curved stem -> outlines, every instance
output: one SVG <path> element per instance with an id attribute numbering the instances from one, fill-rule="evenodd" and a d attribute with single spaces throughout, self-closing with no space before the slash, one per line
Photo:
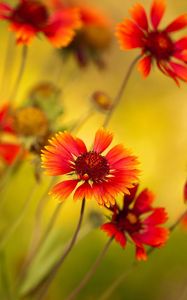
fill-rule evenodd
<path id="1" fill-rule="evenodd" d="M 86 285 L 91 278 L 94 274 L 99 266 L 102 260 L 106 254 L 112 241 L 113 241 L 113 237 L 108 240 L 103 249 L 90 269 L 86 274 L 84 278 L 83 278 L 79 284 L 71 293 L 66 299 L 67 300 L 73 300 Z"/>
<path id="2" fill-rule="evenodd" d="M 15 101 L 20 85 L 24 72 L 27 58 L 28 54 L 28 48 L 25 44 L 22 49 L 21 63 L 20 66 L 17 77 L 15 83 L 15 84 L 11 93 L 10 99 L 11 101 L 13 100 Z"/>
<path id="3" fill-rule="evenodd" d="M 82 202 L 79 220 L 75 231 L 69 245 L 68 246 L 62 254 L 58 261 L 56 262 L 42 280 L 38 283 L 36 287 L 35 287 L 31 290 L 25 295 L 23 296 L 35 295 L 36 297 L 34 298 L 40 300 L 44 299 L 45 296 L 51 283 L 55 277 L 57 272 L 62 265 L 68 255 L 71 251 L 77 240 L 82 223 L 85 207 L 85 197 Z"/>
<path id="4" fill-rule="evenodd" d="M 104 129 L 105 128 L 107 127 L 110 120 L 114 112 L 114 111 L 118 105 L 121 99 L 125 89 L 127 85 L 131 75 L 134 68 L 134 67 L 141 56 L 142 55 L 138 55 L 132 62 L 130 65 L 128 70 L 124 78 L 121 86 L 113 102 L 113 104 L 111 108 L 108 112 L 106 116 L 105 120 L 103 124 Z"/>
<path id="5" fill-rule="evenodd" d="M 98 299 L 99 300 L 107 300 L 112 294 L 119 285 L 128 277 L 137 266 L 138 268 L 139 263 L 138 261 L 134 261 L 128 271 L 127 271 L 123 273 L 115 280 L 113 282 L 104 292 Z M 187 210 L 185 210 L 185 212 L 181 214 L 173 224 L 168 228 L 171 234 L 174 230 L 175 230 L 178 225 L 182 220 L 185 215 L 187 214 Z M 147 256 L 149 256 L 158 248 L 155 248 L 151 247 L 147 252 Z"/>

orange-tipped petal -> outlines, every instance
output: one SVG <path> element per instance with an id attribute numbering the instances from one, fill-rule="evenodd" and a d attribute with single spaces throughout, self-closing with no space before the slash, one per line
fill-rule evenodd
<path id="1" fill-rule="evenodd" d="M 144 32 L 132 21 L 128 19 L 125 19 L 122 23 L 118 24 L 116 34 L 117 37 L 122 49 L 126 49 L 124 50 L 130 49 L 142 47 L 144 44 L 144 40 L 143 42 L 144 36 Z"/>
<path id="2" fill-rule="evenodd" d="M 49 193 L 57 198 L 58 198 L 62 201 L 64 201 L 72 192 L 75 188 L 78 183 L 78 180 L 68 180 L 61 182 L 55 185 Z"/>
<path id="3" fill-rule="evenodd" d="M 73 197 L 75 201 L 78 200 L 83 200 L 84 198 L 87 199 L 91 199 L 92 197 L 92 189 L 89 183 L 86 182 L 84 183 L 76 189 L 76 190 Z"/>
<path id="4" fill-rule="evenodd" d="M 139 61 L 138 65 L 138 69 L 145 79 L 148 76 L 151 70 L 152 62 L 151 56 L 147 56 L 143 58 Z"/>
<path id="5" fill-rule="evenodd" d="M 165 1 L 163 0 L 154 0 L 152 5 L 150 14 L 151 18 L 151 21 L 154 29 L 157 29 L 164 14 L 165 10 Z"/>
<path id="6" fill-rule="evenodd" d="M 101 153 L 111 144 L 113 137 L 113 135 L 104 129 L 100 128 L 102 129 L 99 129 L 96 133 L 94 143 L 93 150 L 97 152 L 97 153 Z"/>
<path id="7" fill-rule="evenodd" d="M 148 30 L 148 22 L 146 13 L 142 5 L 138 3 L 136 4 L 130 9 L 130 13 L 136 24 L 140 27 L 146 31 Z"/>
<path id="8" fill-rule="evenodd" d="M 70 8 L 66 9 L 63 9 L 52 15 L 47 26 L 45 27 L 43 31 L 44 33 L 54 46 L 58 48 L 61 47 L 66 47 L 72 40 L 75 34 L 75 30 L 79 28 L 80 28 L 81 24 L 79 12 L 78 10 L 73 8 L 69 9 Z"/>
<path id="9" fill-rule="evenodd" d="M 141 247 L 136 246 L 136 259 L 139 261 L 146 261 L 147 259 L 147 255 L 144 247 L 143 246 Z"/>

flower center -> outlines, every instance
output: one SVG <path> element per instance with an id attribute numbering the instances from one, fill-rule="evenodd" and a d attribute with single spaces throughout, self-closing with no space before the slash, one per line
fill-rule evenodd
<path id="1" fill-rule="evenodd" d="M 79 156 L 75 162 L 75 166 L 76 172 L 81 179 L 85 180 L 89 180 L 89 179 L 95 182 L 102 181 L 109 172 L 109 165 L 107 159 L 101 155 L 93 151 L 90 151 Z"/>
<path id="2" fill-rule="evenodd" d="M 25 1 L 19 4 L 15 9 L 12 15 L 12 21 L 22 24 L 28 24 L 32 26 L 33 26 L 39 30 L 43 28 L 46 24 L 48 20 L 48 13 L 46 7 L 38 1 L 33 0 L 30 1 Z"/>
<path id="3" fill-rule="evenodd" d="M 132 225 L 137 223 L 138 219 L 135 214 L 129 212 L 127 215 L 126 219 L 127 217 L 127 220 L 131 223 L 129 224 L 133 224 Z"/>
<path id="4" fill-rule="evenodd" d="M 155 31 L 149 33 L 147 38 L 145 42 L 145 51 L 147 51 L 151 53 L 156 59 L 161 60 L 168 60 L 171 56 L 173 53 L 174 47 L 173 43 L 171 39 L 166 32 L 159 32 Z"/>

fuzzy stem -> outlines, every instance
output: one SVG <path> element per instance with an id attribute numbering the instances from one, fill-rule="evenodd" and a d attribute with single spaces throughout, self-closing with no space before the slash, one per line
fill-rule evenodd
<path id="1" fill-rule="evenodd" d="M 127 271 L 123 273 L 115 280 L 113 282 L 104 292 L 98 299 L 99 300 L 105 300 L 109 299 L 109 298 L 118 286 L 130 275 L 135 268 L 139 266 L 139 262 L 138 261 L 134 261 L 128 271 Z M 187 210 L 185 210 L 185 212 L 181 214 L 173 224 L 168 228 L 171 234 L 174 231 L 183 218 L 187 213 Z M 147 252 L 147 256 L 149 256 L 158 248 L 155 248 L 151 247 Z"/>
<path id="2" fill-rule="evenodd" d="M 25 44 L 22 49 L 21 63 L 20 66 L 17 77 L 15 83 L 15 84 L 12 90 L 10 98 L 11 101 L 15 101 L 17 94 L 18 93 L 22 78 L 23 78 L 24 70 L 25 72 L 25 67 L 27 59 L 28 53 L 28 48 Z"/>
<path id="3" fill-rule="evenodd" d="M 107 252 L 112 241 L 113 241 L 113 237 L 108 240 L 103 249 L 90 269 L 86 274 L 82 280 L 79 284 L 71 293 L 66 299 L 67 300 L 73 300 L 86 285 L 91 278 L 95 273 Z"/>
<path id="4" fill-rule="evenodd" d="M 37 285 L 37 286 L 32 289 L 33 290 L 28 291 L 26 295 L 23 296 L 35 295 L 35 299 L 41 300 L 44 299 L 45 296 L 51 283 L 55 277 L 59 269 L 62 265 L 66 258 L 68 256 L 72 249 L 75 244 L 79 234 L 83 219 L 84 212 L 85 208 L 85 197 L 82 201 L 81 209 L 80 214 L 79 220 L 75 231 L 69 245 L 68 246 L 62 254 L 58 261 L 54 264 L 50 270 L 45 276 Z"/>
<path id="5" fill-rule="evenodd" d="M 111 108 L 108 112 L 106 116 L 105 120 L 103 124 L 104 129 L 105 128 L 107 127 L 110 120 L 114 112 L 114 111 L 118 105 L 123 95 L 125 89 L 127 85 L 133 70 L 135 65 L 136 65 L 137 61 L 139 60 L 141 56 L 139 54 L 132 62 L 130 65 L 128 70 L 123 80 L 119 90 L 114 100 Z"/>

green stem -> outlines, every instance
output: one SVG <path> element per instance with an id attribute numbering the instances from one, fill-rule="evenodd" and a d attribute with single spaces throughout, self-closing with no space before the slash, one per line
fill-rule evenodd
<path id="1" fill-rule="evenodd" d="M 103 249 L 90 269 L 86 274 L 79 284 L 71 293 L 66 299 L 67 300 L 72 300 L 76 298 L 80 291 L 84 288 L 91 278 L 95 273 L 103 259 L 107 252 L 112 241 L 113 241 L 113 237 L 108 240 Z"/>
<path id="2" fill-rule="evenodd" d="M 120 88 L 114 100 L 111 108 L 108 112 L 106 116 L 105 120 L 103 124 L 104 129 L 105 128 L 107 127 L 110 120 L 114 112 L 114 111 L 118 105 L 123 95 L 125 89 L 127 85 L 133 70 L 135 65 L 136 65 L 137 61 L 139 60 L 141 56 L 139 54 L 132 62 L 130 65 L 128 70 L 123 80 Z"/>
<path id="3" fill-rule="evenodd" d="M 21 63 L 20 66 L 17 77 L 15 83 L 15 84 L 12 90 L 10 98 L 11 101 L 15 101 L 16 97 L 17 97 L 17 93 L 18 93 L 22 78 L 23 78 L 24 70 L 25 72 L 25 67 L 27 59 L 28 53 L 28 48 L 25 44 L 22 49 Z"/>
<path id="4" fill-rule="evenodd" d="M 80 229 L 82 224 L 85 207 L 85 199 L 83 199 L 81 207 L 80 215 L 79 220 L 77 226 L 70 243 L 63 253 L 62 254 L 58 261 L 56 262 L 55 263 L 49 271 L 33 289 L 27 292 L 28 293 L 22 297 L 33 295 L 35 295 L 35 300 L 37 299 L 40 300 L 44 299 L 45 296 L 51 283 L 55 277 L 59 269 L 62 265 L 66 258 L 68 256 L 72 249 L 75 244 L 79 234 Z"/>

